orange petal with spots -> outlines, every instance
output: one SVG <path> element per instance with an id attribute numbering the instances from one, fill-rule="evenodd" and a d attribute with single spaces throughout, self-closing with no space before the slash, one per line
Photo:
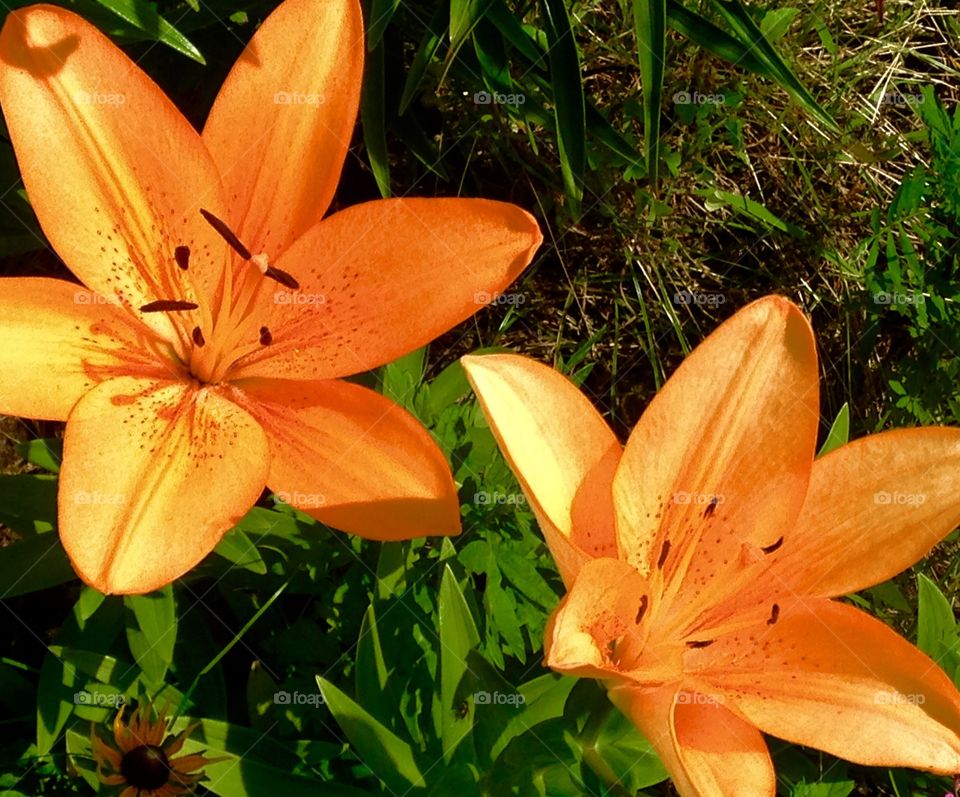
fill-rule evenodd
<path id="1" fill-rule="evenodd" d="M 619 674 L 621 669 L 616 660 L 617 647 L 629 636 L 643 634 L 645 596 L 649 601 L 649 585 L 642 575 L 622 560 L 600 558 L 587 560 L 581 568 L 573 586 L 550 618 L 545 636 L 545 663 L 554 670 L 581 677 L 608 678 Z"/>
<path id="2" fill-rule="evenodd" d="M 295 292 L 275 284 L 272 291 L 264 291 L 251 319 L 252 329 L 265 325 L 272 331 L 272 345 L 264 347 L 254 342 L 230 375 L 231 380 L 252 377 L 314 379 L 347 376 L 380 366 L 427 343 L 474 314 L 496 294 L 505 289 L 529 263 L 542 238 L 535 219 L 514 205 L 495 201 L 464 199 L 397 199 L 368 202 L 340 211 L 311 228 L 275 264 L 296 278 L 301 288 Z"/>
<path id="3" fill-rule="evenodd" d="M 65 420 L 78 400 L 98 382 L 110 376 L 126 374 L 169 376 L 149 350 L 159 342 L 154 334 L 136 323 L 123 310 L 101 303 L 100 298 L 81 286 L 61 280 L 41 278 L 5 278 L 0 281 L 0 328 L 3 332 L 4 344 L 0 349 L 0 413 L 50 420 Z"/>
<path id="4" fill-rule="evenodd" d="M 270 439 L 271 463 L 268 484 L 279 497 L 327 524 L 370 539 L 393 540 L 432 535 L 451 535 L 460 532 L 458 497 L 448 463 L 432 437 L 410 413 L 379 394 L 358 385 L 337 380 L 312 382 L 272 380 L 247 380 L 237 385 L 237 398 L 262 425 Z"/>
<path id="5" fill-rule="evenodd" d="M 769 573 L 770 588 L 806 595 L 828 597 L 846 594 L 886 581 L 917 562 L 960 523 L 960 430 L 949 428 L 918 428 L 889 431 L 854 441 L 815 461 L 810 486 L 802 511 Z"/>
<path id="6" fill-rule="evenodd" d="M 183 300 L 209 306 L 220 285 L 227 249 L 198 213 L 201 206 L 223 214 L 222 192 L 218 172 L 199 136 L 160 89 L 101 32 L 73 12 L 49 5 L 37 5 L 9 12 L 0 35 L 0 102 L 31 204 L 49 241 L 68 267 L 92 290 L 123 303 L 133 311 L 154 300 Z M 168 337 L 174 337 L 175 323 L 164 313 L 143 315 L 144 322 Z M 189 269 L 185 272 L 175 262 L 176 246 L 190 247 Z"/>
<path id="7" fill-rule="evenodd" d="M 614 502 L 621 555 L 644 572 L 655 570 L 667 544 L 670 552 L 662 564 L 666 601 L 684 601 L 691 612 L 736 591 L 753 577 L 753 563 L 790 528 L 801 508 L 812 467 L 818 422 L 818 371 L 812 328 L 796 305 L 775 295 L 752 303 L 723 324 L 688 356 L 647 408 L 632 433 L 614 480 Z"/>
<path id="8" fill-rule="evenodd" d="M 616 556 L 611 481 L 623 449 L 605 421 L 579 389 L 558 372 L 529 358 L 513 355 L 464 356 L 461 361 L 502 452 L 508 460 L 536 514 L 547 543 L 568 589 L 587 558 L 598 556 Z"/>
<path id="9" fill-rule="evenodd" d="M 248 414 L 211 388 L 198 389 L 192 384 L 153 381 L 123 377 L 102 383 L 83 397 L 69 415 L 64 442 L 64 459 L 59 488 L 59 525 L 62 542 L 80 578 L 104 593 L 144 593 L 160 587 L 184 574 L 212 550 L 225 532 L 255 503 L 265 485 L 268 466 L 268 445 L 262 429 Z"/>
<path id="10" fill-rule="evenodd" d="M 857 763 L 871 766 L 906 767 L 949 774 L 960 772 L 960 695 L 947 675 L 930 659 L 880 621 L 851 606 L 826 599 L 798 599 L 781 602 L 775 623 L 763 612 L 764 619 L 741 630 L 719 636 L 709 647 L 687 652 L 685 667 L 724 692 L 733 709 L 766 732 L 797 744 L 814 747 Z"/>
<path id="11" fill-rule="evenodd" d="M 355 124 L 363 69 L 363 21 L 357 0 L 285 0 L 263 22 L 232 69 L 218 95 L 203 130 L 203 137 L 220 169 L 231 205 L 228 219 L 243 242 L 254 252 L 267 252 L 273 259 L 323 216 L 335 191 Z"/>

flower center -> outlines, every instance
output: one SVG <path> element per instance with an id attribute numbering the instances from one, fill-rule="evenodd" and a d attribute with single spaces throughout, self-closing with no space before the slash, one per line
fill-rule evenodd
<path id="1" fill-rule="evenodd" d="M 183 350 L 179 357 L 193 378 L 205 384 L 215 384 L 223 378 L 235 359 L 238 348 L 248 354 L 250 348 L 270 346 L 274 339 L 272 330 L 254 320 L 262 285 L 270 280 L 292 291 L 299 290 L 300 285 L 294 276 L 272 265 L 266 253 L 252 254 L 226 223 L 210 212 L 201 208 L 201 215 L 240 258 L 250 266 L 241 273 L 241 281 L 234 292 L 232 269 L 228 268 L 218 308 L 203 308 L 207 326 L 185 324 L 177 327 L 182 337 Z M 142 313 L 177 313 L 199 309 L 197 303 L 171 298 L 154 301 L 140 307 Z M 190 249 L 186 245 L 175 246 L 174 261 L 183 272 L 190 268 Z M 252 335 L 252 341 L 243 342 Z"/>
<path id="2" fill-rule="evenodd" d="M 142 745 L 122 755 L 120 773 L 130 785 L 140 790 L 151 790 L 160 788 L 168 782 L 170 774 L 170 765 L 166 754 L 161 747 L 153 745 Z"/>

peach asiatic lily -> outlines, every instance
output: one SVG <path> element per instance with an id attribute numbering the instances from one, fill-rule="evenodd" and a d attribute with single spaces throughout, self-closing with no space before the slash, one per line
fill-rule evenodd
<path id="1" fill-rule="evenodd" d="M 9 13 L 0 36 L 0 101 L 30 200 L 52 246 L 85 287 L 54 279 L 0 279 L 0 412 L 67 422 L 59 501 L 59 532 L 79 576 L 104 592 L 144 592 L 169 582 L 200 561 L 268 486 L 321 520 L 344 530 L 384 540 L 459 531 L 459 511 L 449 467 L 428 433 L 406 412 L 372 391 L 338 378 L 369 370 L 423 345 L 478 310 L 477 294 L 496 295 L 528 264 L 542 237 L 534 219 L 514 205 L 484 200 L 422 199 L 371 201 L 324 217 L 337 183 L 357 112 L 364 44 L 361 14 L 355 0 L 286 0 L 263 23 L 227 77 L 200 135 L 152 81 L 100 32 L 70 11 L 42 4 Z"/>
<path id="2" fill-rule="evenodd" d="M 749 305 L 726 322 L 688 357 L 643 413 L 624 448 L 586 397 L 559 373 L 523 357 L 505 354 L 464 358 L 465 367 L 495 434 L 537 514 L 568 591 L 547 625 L 545 663 L 560 672 L 603 679 L 609 698 L 649 737 L 683 797 L 774 796 L 776 778 L 761 731 L 866 765 L 904 766 L 942 773 L 960 773 L 960 694 L 936 664 L 880 621 L 835 598 L 884 581 L 914 563 L 960 522 L 960 430 L 941 428 L 899 430 L 863 437 L 814 460 L 818 421 L 818 366 L 812 330 L 797 306 L 776 296 Z"/>

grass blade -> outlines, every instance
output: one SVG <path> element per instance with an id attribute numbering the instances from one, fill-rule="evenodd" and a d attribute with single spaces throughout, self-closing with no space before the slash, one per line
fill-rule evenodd
<path id="1" fill-rule="evenodd" d="M 666 36 L 666 0 L 633 0 L 633 11 L 638 60 L 641 74 L 645 147 L 648 177 L 652 186 L 656 186 L 658 179 L 660 124 L 660 113 L 664 75 Z"/>

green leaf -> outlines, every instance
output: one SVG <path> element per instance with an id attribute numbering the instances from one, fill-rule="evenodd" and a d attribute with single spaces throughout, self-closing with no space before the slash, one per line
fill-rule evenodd
<path id="1" fill-rule="evenodd" d="M 256 546 L 249 536 L 241 528 L 234 528 L 225 535 L 214 549 L 214 553 L 224 558 L 236 567 L 248 570 L 259 575 L 267 574 L 267 565 Z"/>
<path id="2" fill-rule="evenodd" d="M 448 61 L 457 53 L 467 37 L 482 18 L 491 4 L 492 0 L 450 0 L 449 4 L 450 14 L 449 32 L 450 36 L 450 54 Z"/>
<path id="3" fill-rule="evenodd" d="M 469 732 L 473 723 L 471 702 L 459 689 L 468 668 L 467 662 L 470 651 L 479 646 L 480 636 L 466 601 L 450 566 L 446 564 L 442 574 L 439 596 L 440 671 L 441 730 L 444 759 L 449 762 L 455 749 Z M 462 712 L 458 709 L 466 701 L 467 712 Z"/>
<path id="4" fill-rule="evenodd" d="M 384 197 L 391 196 L 390 181 L 390 171 L 386 135 L 386 94 L 384 56 L 384 48 L 382 43 L 368 54 L 365 65 L 360 112 L 363 131 L 363 136 L 369 162 L 380 193 Z"/>
<path id="5" fill-rule="evenodd" d="M 427 25 L 427 30 L 414 55 L 401 95 L 398 114 L 403 115 L 416 94 L 443 40 L 443 31 L 447 27 L 449 7 L 448 3 L 440 3 Z"/>
<path id="6" fill-rule="evenodd" d="M 389 696 L 388 669 L 384 656 L 376 620 L 374 605 L 370 604 L 364 614 L 356 651 L 355 694 L 367 696 L 364 703 L 377 718 L 384 722 L 389 721 L 389 712 L 395 712 L 397 703 Z"/>
<path id="7" fill-rule="evenodd" d="M 770 42 L 774 42 L 783 37 L 786 33 L 794 19 L 799 15 L 800 11 L 796 8 L 777 8 L 771 10 L 764 14 L 760 24 L 760 30 L 766 40 Z"/>
<path id="8" fill-rule="evenodd" d="M 176 608 L 172 585 L 168 584 L 159 590 L 144 595 L 126 596 L 123 604 L 133 613 L 126 623 L 126 634 L 130 651 L 148 679 L 157 685 L 162 684 L 172 661 L 177 635 Z"/>
<path id="9" fill-rule="evenodd" d="M 393 16 L 400 4 L 400 0 L 371 0 L 369 7 L 367 26 L 367 49 L 371 51 L 377 48 Z"/>
<path id="10" fill-rule="evenodd" d="M 648 179 L 653 186 L 657 185 L 659 173 L 659 155 L 660 121 L 666 45 L 666 0 L 633 0 L 633 14 L 642 90 L 644 130 Z"/>
<path id="11" fill-rule="evenodd" d="M 77 578 L 56 533 L 44 533 L 20 540 L 0 548 L 0 598 L 4 599 L 60 585 Z"/>
<path id="12" fill-rule="evenodd" d="M 17 443 L 15 447 L 18 454 L 29 462 L 52 473 L 59 473 L 62 457 L 62 440 L 55 438 L 51 439 L 38 439 Z"/>
<path id="13" fill-rule="evenodd" d="M 575 218 L 579 218 L 583 192 L 583 175 L 586 164 L 586 111 L 578 50 L 565 5 L 564 0 L 542 0 L 544 23 L 547 38 L 550 81 L 553 90 L 554 110 L 561 169 L 571 215 Z"/>
<path id="14" fill-rule="evenodd" d="M 409 744 L 397 736 L 331 683 L 318 674 L 316 679 L 325 703 L 361 759 L 391 790 L 403 794 L 413 787 L 424 787 L 426 783 L 414 757 L 413 750 Z"/>
<path id="15" fill-rule="evenodd" d="M 22 534 L 50 531 L 56 523 L 57 505 L 57 478 L 50 474 L 14 474 L 0 476 L 0 520 L 5 525 Z"/>
<path id="16" fill-rule="evenodd" d="M 921 573 L 917 575 L 918 601 L 917 646 L 924 652 L 946 669 L 951 670 L 956 666 L 958 657 L 951 649 L 957 638 L 957 627 L 951 603 L 930 578 Z"/>
<path id="17" fill-rule="evenodd" d="M 99 4 L 108 9 L 134 28 L 146 35 L 148 39 L 161 42 L 197 62 L 205 65 L 206 61 L 198 49 L 181 33 L 157 12 L 155 5 L 141 0 L 96 0 Z"/>
<path id="18" fill-rule="evenodd" d="M 749 12 L 738 0 L 713 0 L 714 6 L 742 43 L 754 51 L 758 60 L 763 64 L 767 75 L 773 79 L 795 99 L 808 113 L 817 119 L 832 132 L 840 132 L 834 120 L 824 111 L 765 37 L 754 21 Z"/>
<path id="19" fill-rule="evenodd" d="M 832 424 L 825 440 L 817 455 L 819 457 L 824 455 L 845 444 L 849 441 L 849 430 L 850 420 L 848 403 L 844 402 Z"/>

